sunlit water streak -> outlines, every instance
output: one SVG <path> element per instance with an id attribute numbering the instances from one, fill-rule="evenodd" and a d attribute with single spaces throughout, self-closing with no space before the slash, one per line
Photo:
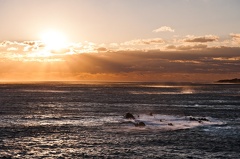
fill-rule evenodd
<path id="1" fill-rule="evenodd" d="M 55 83 L 0 84 L 0 158 L 95 158 L 211 158 L 239 158 L 240 126 L 240 102 L 239 95 L 240 85 L 195 84 L 175 84 L 167 85 L 156 83 L 97 83 L 87 84 L 59 82 Z M 124 116 L 128 111 L 135 116 L 134 120 L 125 119 Z M 143 122 L 147 125 L 144 127 L 135 127 L 134 123 Z M 199 119 L 204 118 L 208 121 L 201 121 L 189 120 L 193 118 Z"/>

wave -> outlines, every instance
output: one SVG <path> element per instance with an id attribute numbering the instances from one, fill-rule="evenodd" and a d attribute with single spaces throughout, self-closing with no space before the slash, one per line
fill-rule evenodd
<path id="1" fill-rule="evenodd" d="M 0 126 L 4 126 L 4 127 L 20 125 L 21 126 L 59 126 L 63 125 L 76 126 L 100 126 L 109 130 L 111 129 L 115 131 L 130 131 L 145 130 L 149 130 L 166 131 L 171 130 L 188 129 L 200 126 L 211 125 L 220 125 L 224 123 L 213 118 L 209 117 L 203 117 L 181 116 L 168 115 L 158 114 L 150 114 L 152 115 L 144 114 L 134 114 L 135 118 L 130 120 L 123 117 L 125 116 L 101 116 L 103 117 L 98 116 L 94 117 L 95 116 L 81 116 L 83 117 L 75 116 L 60 116 L 54 115 L 56 116 L 49 115 L 33 116 L 29 116 L 21 118 L 12 116 L 9 118 L 4 120 L 0 120 L 2 124 Z M 141 122 L 142 122 L 146 125 L 139 127 L 134 125 Z"/>
<path id="2" fill-rule="evenodd" d="M 152 115 L 141 114 L 137 115 L 134 116 L 138 116 L 133 120 L 123 119 L 123 122 L 121 123 L 125 124 L 125 129 L 132 130 L 140 129 L 145 130 L 160 130 L 164 131 L 171 130 L 188 129 L 200 126 L 211 125 L 219 125 L 224 124 L 224 123 L 213 118 L 209 117 L 202 117 L 182 116 L 176 116 L 170 115 L 156 114 Z M 146 126 L 144 127 L 136 127 L 135 128 L 134 123 L 138 123 L 141 122 L 145 123 Z"/>

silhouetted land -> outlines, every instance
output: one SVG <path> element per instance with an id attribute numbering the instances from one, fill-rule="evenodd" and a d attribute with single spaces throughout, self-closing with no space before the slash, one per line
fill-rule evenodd
<path id="1" fill-rule="evenodd" d="M 240 79 L 234 78 L 236 79 L 232 79 L 220 80 L 216 82 L 220 83 L 240 83 Z"/>

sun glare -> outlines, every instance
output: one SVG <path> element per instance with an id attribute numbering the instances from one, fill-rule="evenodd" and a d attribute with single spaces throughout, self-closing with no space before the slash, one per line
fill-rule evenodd
<path id="1" fill-rule="evenodd" d="M 67 40 L 65 36 L 61 33 L 57 31 L 53 31 L 52 30 L 45 32 L 41 34 L 41 39 L 44 44 L 45 44 L 47 49 L 52 50 L 56 50 L 61 49 L 65 47 L 66 47 L 67 43 Z"/>

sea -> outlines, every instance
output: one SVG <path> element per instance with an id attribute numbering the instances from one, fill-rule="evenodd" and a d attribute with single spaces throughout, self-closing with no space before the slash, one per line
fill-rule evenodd
<path id="1" fill-rule="evenodd" d="M 30 159 L 34 158 L 49 159 L 78 159 L 76 158 L 103 159 L 204 159 L 208 158 L 213 159 L 240 159 L 240 84 L 196 83 L 173 83 L 141 82 L 43 82 L 8 83 L 1 82 L 0 85 L 0 158 L 5 159 Z M 130 113 L 135 117 L 131 119 L 126 118 L 126 113 Z M 138 126 L 141 121 L 144 125 Z"/>

